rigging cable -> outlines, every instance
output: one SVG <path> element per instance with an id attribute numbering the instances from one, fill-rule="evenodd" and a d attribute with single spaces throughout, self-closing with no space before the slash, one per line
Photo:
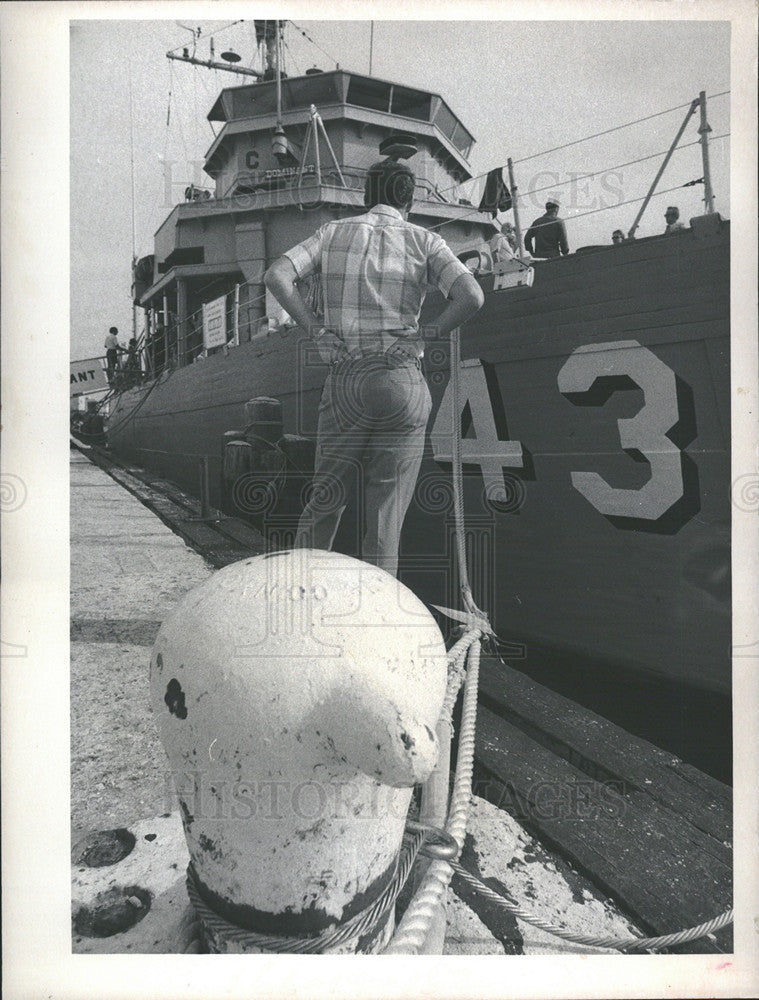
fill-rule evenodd
<path id="1" fill-rule="evenodd" d="M 210 104 L 214 104 L 214 95 L 210 90 L 206 80 L 205 76 L 200 76 L 200 79 L 206 94 L 206 96 Z M 215 140 L 218 134 L 217 133 L 211 120 L 206 115 L 206 120 L 208 123 Z"/>
<path id="2" fill-rule="evenodd" d="M 198 103 L 198 67 L 194 67 L 193 80 L 193 98 L 194 120 L 194 140 L 196 147 L 200 145 L 200 139 L 198 125 L 199 118 Z"/>
<path id="3" fill-rule="evenodd" d="M 339 62 L 325 50 L 303 29 L 292 21 L 290 22 L 297 31 L 323 53 L 330 61 L 334 62 L 336 67 L 339 68 Z"/>
<path id="4" fill-rule="evenodd" d="M 286 40 L 283 37 L 283 43 L 284 47 L 293 66 L 297 75 L 299 76 L 304 75 L 301 71 L 298 65 Z"/>
<path id="5" fill-rule="evenodd" d="M 514 165 L 520 164 L 547 154 L 561 150 L 641 123 L 690 106 L 692 102 L 686 103 L 661 111 L 593 134 L 513 161 Z M 729 94 L 730 89 L 713 95 L 708 95 L 707 99 L 711 100 Z M 466 184 L 484 177 L 491 171 L 487 170 L 469 179 Z M 442 190 L 442 193 L 461 186 L 455 184 Z"/>
<path id="6" fill-rule="evenodd" d="M 543 191 L 556 189 L 581 180 L 588 179 L 603 174 L 665 155 L 669 151 L 665 150 L 656 154 L 652 154 L 586 174 L 579 175 L 568 180 L 559 182 L 539 188 L 528 189 L 528 194 L 535 194 Z M 678 146 L 674 151 L 675 152 L 701 144 L 701 140 L 696 140 L 692 142 Z M 710 137 L 710 143 L 731 135 L 731 132 Z"/>
<path id="7" fill-rule="evenodd" d="M 182 126 L 181 114 L 177 114 L 176 116 L 177 125 L 182 144 L 183 152 L 184 150 L 185 161 L 189 163 L 189 158 L 183 125 Z"/>
<path id="8" fill-rule="evenodd" d="M 634 204 L 645 200 L 646 194 L 638 197 L 619 202 L 612 205 L 608 205 L 575 215 L 569 216 L 563 219 L 564 223 L 569 223 L 581 218 L 607 211 L 611 211 L 624 205 Z M 461 221 L 473 215 L 481 214 L 478 208 L 473 208 L 473 210 L 455 219 L 447 220 L 435 226 L 429 227 L 429 231 L 435 231 L 443 227 L 442 226 Z M 655 192 L 651 197 L 656 197 L 676 191 L 680 190 L 684 187 L 690 185 L 690 181 L 667 189 Z"/>
<path id="9" fill-rule="evenodd" d="M 169 60 L 169 91 L 168 98 L 167 119 L 164 134 L 164 143 L 161 161 L 164 166 L 164 180 L 165 174 L 168 150 L 169 132 L 171 105 L 173 85 L 173 63 Z M 162 195 L 165 191 L 165 183 L 162 188 L 160 187 L 154 200 L 151 212 L 148 218 L 149 220 L 155 217 L 159 204 Z"/>
<path id="10" fill-rule="evenodd" d="M 238 24 L 244 23 L 244 19 L 240 19 L 224 25 L 221 27 L 202 35 L 198 33 L 196 42 L 198 42 L 202 39 L 210 38 Z M 179 45 L 169 50 L 172 53 L 187 47 L 180 43 Z M 179 22 L 174 22 L 187 29 L 188 30 L 195 30 L 183 25 L 179 24 Z M 195 41 L 192 46 L 195 47 L 196 43 Z"/>
<path id="11" fill-rule="evenodd" d="M 620 130 L 690 106 L 692 102 L 687 103 L 646 116 L 624 124 L 613 127 L 577 140 L 572 141 L 514 161 L 514 165 L 528 161 L 544 155 L 564 149 Z M 710 95 L 708 99 L 713 99 L 730 93 L 729 90 L 714 95 Z"/>

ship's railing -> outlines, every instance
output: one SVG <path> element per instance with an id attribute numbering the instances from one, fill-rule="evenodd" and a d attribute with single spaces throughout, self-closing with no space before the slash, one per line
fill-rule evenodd
<path id="1" fill-rule="evenodd" d="M 244 172 L 234 176 L 224 192 L 217 200 L 233 201 L 241 196 L 247 199 L 255 198 L 257 194 L 269 194 L 273 192 L 309 189 L 318 186 L 315 174 L 306 174 L 299 182 L 297 172 L 288 178 L 273 178 L 269 180 L 256 180 L 254 176 Z M 340 174 L 336 168 L 325 165 L 321 169 L 321 186 L 346 188 L 363 197 L 368 169 L 361 166 L 341 165 Z M 415 196 L 416 200 L 428 200 L 437 201 L 447 204 L 451 203 L 434 182 L 422 176 L 417 176 Z M 203 201 L 192 203 L 203 205 Z"/>
<path id="2" fill-rule="evenodd" d="M 202 360 L 207 357 L 261 337 L 277 326 L 276 318 L 267 316 L 264 304 L 266 296 L 260 282 L 220 282 L 215 278 L 207 287 L 194 290 L 194 296 L 201 297 L 215 284 L 213 302 L 202 304 L 183 318 L 176 316 L 174 300 L 166 303 L 167 323 L 162 316 L 163 310 L 149 321 L 144 340 L 144 352 L 148 377 L 158 377 L 170 371 Z M 224 336 L 212 342 L 204 333 L 204 310 L 216 304 L 216 316 Z"/>
<path id="3" fill-rule="evenodd" d="M 108 383 L 109 388 L 121 390 L 141 384 L 150 375 L 145 369 L 144 347 L 142 338 L 139 338 L 133 358 L 129 358 L 129 351 L 120 347 L 116 365 L 113 369 Z M 93 357 L 87 360 L 99 363 L 104 373 L 109 373 L 108 360 L 106 354 Z"/>

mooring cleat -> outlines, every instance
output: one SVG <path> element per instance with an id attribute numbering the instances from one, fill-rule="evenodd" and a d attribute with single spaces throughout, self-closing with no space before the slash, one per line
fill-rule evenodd
<path id="1" fill-rule="evenodd" d="M 259 934 L 298 939 L 317 936 L 347 922 L 379 897 L 395 872 L 412 787 L 427 780 L 437 761 L 440 746 L 435 731 L 447 688 L 447 656 L 442 635 L 432 615 L 413 593 L 381 569 L 337 553 L 303 549 L 272 552 L 227 566 L 185 597 L 159 631 L 151 661 L 151 699 L 177 786 L 186 838 L 200 898 L 221 921 L 204 921 L 204 938 L 212 952 L 268 950 L 214 928 L 232 925 Z M 342 952 L 380 951 L 393 929 L 391 910 L 378 927 L 340 945 Z"/>

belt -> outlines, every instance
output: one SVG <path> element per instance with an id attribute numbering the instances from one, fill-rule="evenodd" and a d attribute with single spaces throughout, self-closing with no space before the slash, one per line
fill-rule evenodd
<path id="1" fill-rule="evenodd" d="M 369 353 L 356 355 L 346 354 L 331 364 L 331 370 L 350 364 L 356 364 L 364 362 L 369 362 L 382 364 L 386 367 L 393 367 L 404 364 L 413 364 L 421 371 L 421 358 L 415 356 L 406 352 L 392 349 L 386 352 Z"/>

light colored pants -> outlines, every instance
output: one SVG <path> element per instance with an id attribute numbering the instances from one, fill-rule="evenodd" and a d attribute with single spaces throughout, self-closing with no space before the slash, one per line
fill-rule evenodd
<path id="1" fill-rule="evenodd" d="M 315 475 L 311 495 L 298 524 L 295 547 L 331 549 L 345 507 L 358 501 L 358 515 L 364 522 L 362 558 L 396 576 L 400 533 L 413 494 L 423 454 L 425 431 L 431 408 L 430 392 L 417 362 L 395 355 L 379 355 L 361 359 L 347 359 L 332 367 L 325 384 L 319 408 Z"/>

